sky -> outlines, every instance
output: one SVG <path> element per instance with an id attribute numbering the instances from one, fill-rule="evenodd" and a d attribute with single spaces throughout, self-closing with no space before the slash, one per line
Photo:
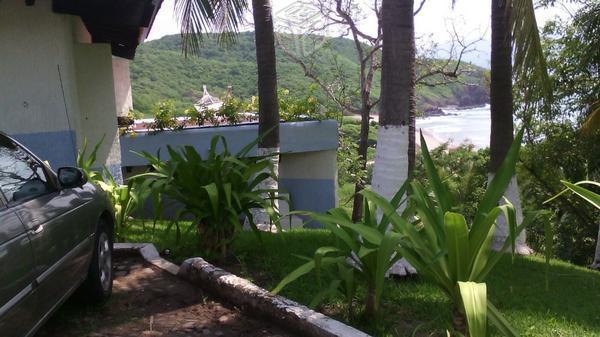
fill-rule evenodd
<path id="1" fill-rule="evenodd" d="M 426 0 L 423 9 L 415 18 L 415 32 L 418 39 L 417 44 L 428 45 L 433 42 L 439 44 L 440 53 L 449 48 L 451 42 L 449 31 L 454 25 L 460 35 L 470 42 L 480 40 L 475 46 L 476 50 L 467 55 L 466 60 L 485 67 L 489 68 L 490 20 L 490 0 L 457 0 L 453 10 L 451 6 L 451 0 Z M 174 0 L 164 0 L 147 40 L 157 39 L 163 36 L 180 33 L 180 29 L 174 16 Z M 298 7 L 298 2 L 293 0 L 272 0 L 276 31 L 283 24 L 290 10 Z M 539 26 L 558 15 L 563 16 L 568 15 L 564 8 L 538 9 L 536 15 Z M 377 23 L 373 16 L 368 17 L 360 22 L 361 29 L 371 33 L 376 31 Z M 244 30 L 251 30 L 251 23 L 252 15 L 248 13 L 247 18 L 248 24 Z M 415 8 L 421 1 L 415 0 Z M 368 0 L 367 4 L 373 2 Z"/>

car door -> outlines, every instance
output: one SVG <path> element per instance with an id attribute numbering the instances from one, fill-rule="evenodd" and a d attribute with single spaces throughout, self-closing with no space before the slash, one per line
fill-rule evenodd
<path id="1" fill-rule="evenodd" d="M 34 259 L 35 289 L 37 304 L 33 314 L 38 321 L 43 321 L 53 309 L 57 307 L 67 295 L 76 288 L 85 276 L 93 242 L 93 221 L 85 210 L 85 206 L 92 200 L 92 194 L 74 189 L 60 189 L 55 176 L 41 161 L 15 142 L 6 138 L 3 145 L 0 140 L 0 152 L 11 161 L 10 167 L 4 169 L 11 172 L 11 180 L 0 186 L 4 192 L 8 205 L 19 218 L 25 227 L 32 247 Z"/>
<path id="2" fill-rule="evenodd" d="M 35 283 L 35 275 L 33 251 L 25 228 L 13 210 L 8 208 L 0 190 L 0 336 L 5 337 L 23 337 L 34 325 L 36 320 L 34 313 L 36 306 L 36 298 L 34 293 Z M 3 160 L 2 149 L 0 147 L 0 186 L 9 173 L 3 170 L 8 166 Z"/>

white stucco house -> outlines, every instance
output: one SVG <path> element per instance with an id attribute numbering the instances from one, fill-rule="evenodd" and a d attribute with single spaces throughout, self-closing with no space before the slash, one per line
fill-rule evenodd
<path id="1" fill-rule="evenodd" d="M 169 132 L 153 135 L 142 132 L 135 137 L 119 136 L 116 117 L 127 114 L 132 108 L 132 98 L 129 63 L 134 58 L 137 46 L 146 39 L 163 0 L 0 0 L 0 130 L 16 138 L 54 168 L 75 165 L 77 152 L 86 140 L 91 147 L 104 138 L 96 163 L 97 167 L 106 166 L 117 180 L 130 175 L 135 168 L 144 169 L 147 163 L 131 151 L 145 151 L 155 153 L 166 146 L 194 145 L 201 154 L 205 152 L 212 136 L 218 134 L 226 137 L 233 151 L 246 145 L 258 136 L 257 123 L 215 128 L 193 128 L 178 132 Z M 321 212 L 336 206 L 336 150 L 338 145 L 336 121 L 281 123 L 281 157 L 279 165 L 280 188 L 290 196 L 293 208 Z M 206 92 L 204 106 L 218 107 L 221 103 Z"/>
<path id="2" fill-rule="evenodd" d="M 162 0 L 0 0 L 0 130 L 13 136 L 51 164 L 54 168 L 75 164 L 77 150 L 86 138 L 92 146 L 104 137 L 104 142 L 99 154 L 97 166 L 105 165 L 117 177 L 121 177 L 121 151 L 119 141 L 116 116 L 128 113 L 132 106 L 131 87 L 129 73 L 129 60 L 134 58 L 136 47 L 147 37 Z"/>

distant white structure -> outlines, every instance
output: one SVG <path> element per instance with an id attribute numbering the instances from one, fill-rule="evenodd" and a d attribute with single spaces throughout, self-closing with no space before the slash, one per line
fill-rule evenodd
<path id="1" fill-rule="evenodd" d="M 203 95 L 194 105 L 196 111 L 200 112 L 206 110 L 216 110 L 220 109 L 223 104 L 223 102 L 218 98 L 211 96 L 208 91 L 206 85 L 203 85 Z"/>

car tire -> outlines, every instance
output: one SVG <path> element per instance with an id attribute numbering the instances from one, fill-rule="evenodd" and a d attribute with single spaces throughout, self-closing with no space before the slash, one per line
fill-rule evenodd
<path id="1" fill-rule="evenodd" d="M 96 304 L 106 301 L 110 296 L 112 292 L 113 273 L 112 266 L 113 239 L 111 227 L 103 219 L 99 220 L 95 237 L 94 248 L 93 254 L 89 268 L 87 277 L 81 289 L 85 297 L 86 301 Z"/>

